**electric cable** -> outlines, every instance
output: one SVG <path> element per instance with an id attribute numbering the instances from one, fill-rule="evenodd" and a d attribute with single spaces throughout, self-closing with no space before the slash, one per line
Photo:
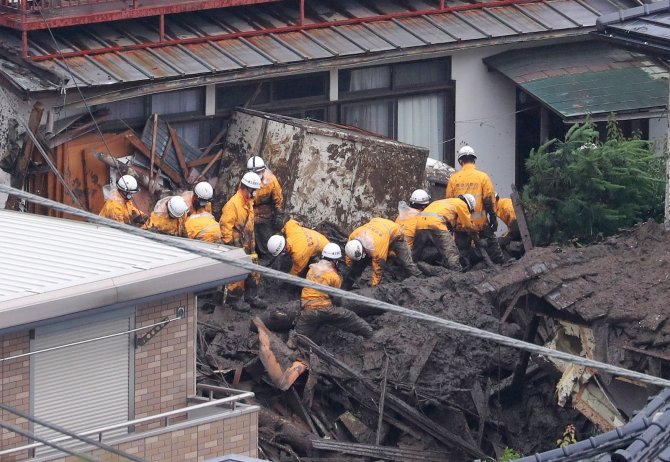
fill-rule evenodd
<path id="1" fill-rule="evenodd" d="M 250 272 L 254 272 L 291 284 L 306 288 L 311 288 L 345 300 L 357 302 L 369 307 L 428 322 L 469 336 L 556 359 L 616 375 L 663 387 L 670 387 L 670 380 L 665 379 L 549 348 L 470 326 L 357 294 L 332 287 L 323 285 L 276 270 L 260 266 L 249 261 L 229 257 L 221 253 L 217 246 L 206 246 L 201 242 L 157 234 L 98 216 L 52 200 L 5 185 L 0 185 L 0 192 L 5 192 L 45 207 L 78 216 L 94 223 L 117 229 L 126 233 L 141 237 L 201 256 L 213 259 Z"/>
<path id="2" fill-rule="evenodd" d="M 145 461 L 130 454 L 126 453 L 111 446 L 87 437 L 78 435 L 58 425 L 47 422 L 32 415 L 24 413 L 14 408 L 1 403 L 0 404 L 0 408 L 12 414 L 16 415 L 36 424 L 63 434 L 83 442 L 119 456 L 126 459 L 136 462 L 143 462 Z"/>

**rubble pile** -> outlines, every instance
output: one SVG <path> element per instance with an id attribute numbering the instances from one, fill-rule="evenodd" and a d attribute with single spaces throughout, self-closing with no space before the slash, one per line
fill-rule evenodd
<path id="1" fill-rule="evenodd" d="M 365 317 L 376 333 L 368 340 L 335 329 L 323 330 L 312 340 L 297 335 L 297 349 L 291 350 L 284 343 L 299 308 L 299 291 L 266 279 L 262 288 L 269 309 L 238 312 L 200 296 L 200 379 L 252 390 L 263 407 L 260 445 L 267 457 L 276 460 L 319 460 L 330 457 L 362 461 L 368 454 L 384 460 L 457 460 L 500 456 L 506 446 L 525 454 L 553 448 L 568 424 L 575 425 L 579 437 L 583 439 L 602 430 L 568 403 L 558 406 L 555 387 L 562 373 L 544 358 L 529 358 L 524 353 L 392 313 L 375 312 L 363 307 L 347 306 Z M 365 274 L 357 293 L 497 333 L 542 344 L 552 340 L 561 321 L 593 328 L 595 343 L 593 358 L 662 376 L 667 371 L 668 317 L 670 310 L 664 299 L 670 288 L 669 267 L 670 237 L 658 224 L 648 223 L 599 244 L 582 248 L 554 246 L 534 249 L 521 260 L 499 269 L 484 268 L 466 273 L 457 273 L 434 267 L 435 276 L 384 282 L 376 288 L 368 288 Z M 267 327 L 271 336 L 270 347 L 284 375 L 278 379 L 270 377 L 256 326 Z M 625 418 L 633 411 L 616 402 L 616 394 L 609 395 Z M 599 377 L 602 386 L 619 383 L 611 377 Z"/>

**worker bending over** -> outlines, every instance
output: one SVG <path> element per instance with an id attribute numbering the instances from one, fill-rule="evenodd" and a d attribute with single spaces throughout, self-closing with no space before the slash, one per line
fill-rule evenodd
<path id="1" fill-rule="evenodd" d="M 255 232 L 257 240 L 256 244 L 259 254 L 264 255 L 269 254 L 266 245 L 270 236 L 282 229 L 283 223 L 283 197 L 281 185 L 275 175 L 270 171 L 261 157 L 257 156 L 252 156 L 247 163 L 247 170 L 256 173 L 261 179 L 261 187 L 256 193 L 254 200 L 255 226 Z"/>
<path id="2" fill-rule="evenodd" d="M 99 214 L 99 216 L 129 225 L 141 225 L 145 223 L 148 218 L 147 215 L 140 211 L 133 202 L 132 196 L 139 191 L 137 180 L 130 175 L 123 175 L 116 181 L 116 188 L 110 195 L 105 202 Z"/>
<path id="3" fill-rule="evenodd" d="M 504 222 L 508 229 L 506 233 L 498 239 L 500 247 L 506 250 L 511 255 L 517 258 L 523 255 L 524 251 L 523 245 L 520 244 L 521 236 L 513 203 L 511 198 L 499 198 L 498 194 L 496 194 L 496 212 L 498 217 Z"/>
<path id="4" fill-rule="evenodd" d="M 424 189 L 417 189 L 411 194 L 410 198 L 409 205 L 403 201 L 399 203 L 398 208 L 399 214 L 395 222 L 401 226 L 406 241 L 410 249 L 413 249 L 415 235 L 416 223 L 420 214 L 426 207 L 430 203 L 431 197 Z"/>
<path id="5" fill-rule="evenodd" d="M 254 196 L 261 186 L 261 179 L 255 172 L 246 172 L 242 178 L 237 191 L 222 208 L 222 214 L 219 222 L 223 241 L 227 245 L 243 248 L 248 255 L 252 255 L 252 260 L 256 260 L 254 228 Z M 227 303 L 237 309 L 245 309 L 238 303 L 244 293 L 245 301 L 256 307 L 263 307 L 263 303 L 257 298 L 257 287 L 260 280 L 258 273 L 250 273 L 245 280 L 227 285 Z"/>
<path id="6" fill-rule="evenodd" d="M 301 296 L 301 312 L 296 323 L 295 332 L 312 338 L 320 326 L 329 325 L 368 338 L 372 336 L 373 331 L 369 324 L 363 320 L 350 310 L 334 305 L 330 295 L 312 288 L 303 288 Z M 340 288 L 342 279 L 338 271 L 338 264 L 342 257 L 341 249 L 336 243 L 328 243 L 322 251 L 322 258 L 319 262 L 311 264 L 306 276 L 307 280 L 335 288 Z"/>
<path id="7" fill-rule="evenodd" d="M 189 209 L 189 207 L 181 196 L 169 196 L 159 200 L 156 204 L 153 211 L 150 216 L 149 220 L 142 226 L 147 230 L 169 235 L 180 237 L 186 237 L 185 221 L 184 219 Z"/>
<path id="8" fill-rule="evenodd" d="M 348 270 L 343 286 L 344 290 L 349 290 L 357 281 L 368 264 L 372 263 L 373 273 L 371 283 L 373 287 L 379 284 L 382 279 L 382 267 L 386 262 L 389 255 L 389 251 L 393 251 L 398 262 L 411 276 L 418 276 L 423 274 L 412 260 L 410 251 L 405 239 L 401 226 L 386 218 L 374 218 L 367 223 L 355 229 L 351 234 L 345 247 L 346 259 Z"/>
<path id="9" fill-rule="evenodd" d="M 472 220 L 479 237 L 479 244 L 484 247 L 493 262 L 500 264 L 505 262 L 495 234 L 498 225 L 495 210 L 495 194 L 493 184 L 487 174 L 476 169 L 475 165 L 477 157 L 472 147 L 466 145 L 458 150 L 458 161 L 462 168 L 451 177 L 446 188 L 446 198 L 454 198 L 463 194 L 472 194 L 476 200 L 475 208 L 472 214 Z M 473 236 L 471 234 L 455 231 L 455 241 L 467 268 L 474 263 L 474 255 L 472 251 Z"/>
<path id="10" fill-rule="evenodd" d="M 321 255 L 324 248 L 328 243 L 328 239 L 319 232 L 304 227 L 294 219 L 289 219 L 284 226 L 281 234 L 274 235 L 270 237 L 267 243 L 267 248 L 269 252 L 273 257 L 277 257 L 281 255 L 286 255 L 291 259 L 292 265 L 290 274 L 296 276 L 303 276 L 311 260 Z"/>
<path id="11" fill-rule="evenodd" d="M 436 248 L 442 257 L 442 265 L 449 269 L 458 271 L 462 269 L 459 258 L 459 252 L 450 231 L 473 235 L 476 237 L 477 233 L 471 219 L 471 213 L 474 209 L 476 200 L 472 194 L 464 194 L 454 198 L 438 200 L 428 205 L 421 213 L 416 223 L 416 231 L 412 255 L 417 262 L 424 248 L 429 242 Z"/>
<path id="12" fill-rule="evenodd" d="M 185 223 L 185 227 L 189 238 L 212 243 L 222 243 L 221 227 L 212 214 L 211 200 L 213 196 L 213 188 L 208 182 L 201 182 L 196 184 L 190 198 L 193 204 L 190 213 Z"/>

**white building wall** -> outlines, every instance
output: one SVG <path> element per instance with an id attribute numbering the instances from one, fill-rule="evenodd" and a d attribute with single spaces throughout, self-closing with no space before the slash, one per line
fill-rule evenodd
<path id="1" fill-rule="evenodd" d="M 659 155 L 663 155 L 666 151 L 668 134 L 669 130 L 668 131 L 669 122 L 667 117 L 649 118 L 649 140 L 655 142 L 656 151 Z"/>
<path id="2" fill-rule="evenodd" d="M 456 84 L 455 135 L 455 146 L 456 152 L 464 144 L 472 145 L 478 155 L 477 164 L 479 169 L 488 173 L 501 197 L 508 197 L 511 191 L 510 185 L 514 183 L 515 169 L 515 87 L 513 83 L 497 72 L 488 71 L 482 60 L 486 57 L 505 51 L 505 47 L 488 47 L 471 49 L 455 52 L 452 56 L 452 76 Z M 456 164 L 457 170 L 461 168 Z"/>

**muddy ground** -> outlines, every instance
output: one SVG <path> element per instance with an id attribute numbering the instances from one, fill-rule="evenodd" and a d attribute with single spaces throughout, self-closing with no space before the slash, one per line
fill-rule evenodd
<path id="1" fill-rule="evenodd" d="M 420 428 L 412 414 L 385 407 L 389 417 L 382 427 L 380 445 L 426 451 L 425 461 L 435 451 L 450 460 L 471 460 L 485 455 L 498 458 L 506 446 L 525 455 L 554 448 L 567 424 L 575 424 L 578 440 L 598 433 L 598 429 L 568 404 L 564 409 L 556 405 L 555 386 L 561 374 L 542 358 L 532 357 L 524 380 L 516 387 L 509 387 L 521 354 L 514 350 L 395 314 L 375 312 L 355 306 L 347 306 L 362 314 L 376 332 L 368 341 L 342 331 L 322 329 L 314 342 L 360 375 L 356 378 L 325 361 L 304 345 L 294 351 L 294 356 L 310 364 L 310 372 L 301 375 L 290 390 L 282 392 L 272 385 L 258 359 L 258 336 L 250 326 L 253 316 L 262 316 L 279 336 L 286 340 L 291 318 L 297 314 L 299 292 L 265 279 L 260 290 L 269 308 L 240 313 L 217 303 L 217 296 L 200 296 L 200 380 L 253 390 L 264 409 L 260 428 L 262 454 L 274 460 L 316 460 L 329 457 L 343 457 L 342 453 L 314 449 L 311 440 L 318 439 L 374 444 L 376 440 L 379 394 L 386 375 L 388 393 L 392 393 L 435 424 L 442 434 Z M 436 276 L 386 281 L 376 288 L 368 288 L 369 271 L 364 274 L 357 293 L 497 333 L 522 339 L 533 313 L 543 313 L 541 327 L 531 341 L 540 344 L 550 339 L 556 318 L 593 326 L 597 342 L 596 359 L 668 376 L 667 365 L 630 349 L 653 351 L 657 356 L 666 354 L 670 336 L 668 293 L 670 289 L 670 235 L 659 225 L 648 223 L 592 246 L 553 246 L 535 249 L 517 262 L 495 269 L 485 267 L 462 274 L 435 267 Z M 349 410 L 363 426 L 364 432 L 352 431 L 337 418 Z M 365 381 L 376 391 L 364 396 L 361 384 Z M 510 311 L 505 323 L 498 322 L 505 311 Z M 300 397 L 306 411 L 292 399 Z M 351 452 L 342 460 L 357 460 Z"/>

